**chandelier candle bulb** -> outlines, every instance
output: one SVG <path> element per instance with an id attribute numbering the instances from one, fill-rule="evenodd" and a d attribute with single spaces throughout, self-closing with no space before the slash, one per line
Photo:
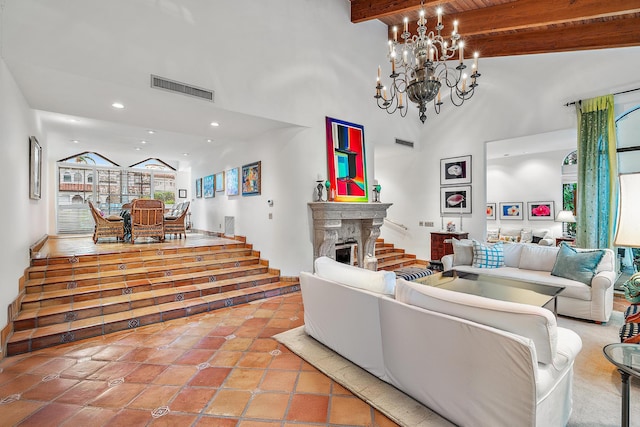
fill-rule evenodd
<path id="1" fill-rule="evenodd" d="M 403 100 L 402 93 L 399 93 L 399 107 L 397 108 L 403 108 Z"/>
<path id="2" fill-rule="evenodd" d="M 457 34 L 458 32 L 458 22 L 459 21 L 455 20 L 453 22 L 454 27 L 453 30 L 453 34 Z"/>
<path id="3" fill-rule="evenodd" d="M 437 25 L 440 26 L 442 25 L 442 8 L 438 8 L 437 11 Z"/>
<path id="4" fill-rule="evenodd" d="M 397 26 L 394 26 L 393 29 L 394 41 L 398 42 L 397 41 Z"/>
<path id="5" fill-rule="evenodd" d="M 464 44 L 465 43 L 461 42 L 459 44 L 459 60 L 461 64 L 463 63 L 463 59 L 464 57 L 463 53 L 464 49 Z"/>
<path id="6" fill-rule="evenodd" d="M 404 32 L 408 32 L 408 19 L 406 16 L 403 21 L 404 21 Z"/>
<path id="7" fill-rule="evenodd" d="M 478 62 L 479 54 L 480 53 L 476 52 L 474 54 L 474 68 L 477 73 L 478 67 Z"/>

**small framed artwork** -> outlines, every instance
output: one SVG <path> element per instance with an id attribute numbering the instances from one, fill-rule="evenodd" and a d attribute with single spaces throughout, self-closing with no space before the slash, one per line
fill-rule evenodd
<path id="1" fill-rule="evenodd" d="M 202 196 L 202 186 L 203 180 L 202 178 L 198 178 L 195 182 L 195 188 L 196 198 L 201 198 Z"/>
<path id="2" fill-rule="evenodd" d="M 215 189 L 216 193 L 223 192 L 224 192 L 225 188 L 225 172 L 224 171 L 217 173 L 215 176 Z"/>
<path id="3" fill-rule="evenodd" d="M 42 148 L 35 136 L 29 137 L 30 149 L 29 179 L 30 199 L 41 199 L 41 190 L 42 186 L 41 182 L 42 174 Z"/>
<path id="4" fill-rule="evenodd" d="M 185 199 L 183 198 L 187 198 L 187 190 L 185 189 L 179 189 L 178 192 L 178 198 Z"/>
<path id="5" fill-rule="evenodd" d="M 214 175 L 209 175 L 204 177 L 203 182 L 203 192 L 204 198 L 211 198 L 215 197 L 214 190 Z"/>
<path id="6" fill-rule="evenodd" d="M 441 214 L 469 214 L 472 212 L 471 205 L 471 186 L 460 186 L 456 187 L 441 187 Z"/>
<path id="7" fill-rule="evenodd" d="M 502 220 L 523 220 L 523 202 L 500 202 L 499 207 L 499 218 Z"/>
<path id="8" fill-rule="evenodd" d="M 528 202 L 527 204 L 528 220 L 541 220 L 554 221 L 555 217 L 554 204 L 553 200 L 548 202 Z"/>
<path id="9" fill-rule="evenodd" d="M 257 195 L 261 194 L 261 161 L 260 161 L 242 166 L 242 174 L 241 178 L 242 186 L 242 195 L 245 196 L 253 195 Z"/>
<path id="10" fill-rule="evenodd" d="M 489 220 L 495 220 L 496 218 L 496 203 L 487 203 L 486 208 L 486 219 Z"/>
<path id="11" fill-rule="evenodd" d="M 226 171 L 226 194 L 229 196 L 234 196 L 239 194 L 239 168 L 233 168 Z"/>
<path id="12" fill-rule="evenodd" d="M 452 185 L 467 184 L 471 183 L 471 155 L 467 155 L 465 156 L 441 159 L 440 163 L 441 171 L 441 185 Z"/>

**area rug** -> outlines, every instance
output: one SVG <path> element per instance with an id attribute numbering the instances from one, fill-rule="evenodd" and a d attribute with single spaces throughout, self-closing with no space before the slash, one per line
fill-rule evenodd
<path id="1" fill-rule="evenodd" d="M 583 349 L 576 359 L 574 371 L 573 410 L 568 426 L 573 427 L 598 427 L 619 426 L 621 418 L 621 393 L 620 376 L 612 364 L 605 359 L 601 349 L 608 343 L 619 342 L 618 331 L 623 322 L 622 312 L 614 312 L 609 322 L 603 325 L 562 317 L 558 319 L 559 326 L 574 330 L 583 340 Z M 402 392 L 365 371 L 305 334 L 303 326 L 277 335 L 273 337 L 293 352 L 360 398 L 377 409 L 400 426 L 449 426 L 453 424 Z M 640 426 L 640 402 L 634 402 L 640 387 L 632 380 L 630 418 L 632 426 Z"/>

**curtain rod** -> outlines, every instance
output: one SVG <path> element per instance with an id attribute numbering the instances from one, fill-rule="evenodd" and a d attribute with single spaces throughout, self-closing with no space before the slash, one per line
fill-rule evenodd
<path id="1" fill-rule="evenodd" d="M 640 90 L 640 87 L 632 89 L 631 89 L 614 93 L 612 94 L 615 95 L 619 95 L 636 91 Z M 581 102 L 581 100 L 577 100 L 579 101 L 575 101 L 564 104 L 564 106 L 568 107 L 572 105 L 574 105 Z"/>

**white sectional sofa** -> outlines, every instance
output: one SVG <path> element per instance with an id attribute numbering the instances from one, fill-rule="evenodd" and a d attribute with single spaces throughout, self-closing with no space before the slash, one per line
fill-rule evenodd
<path id="1" fill-rule="evenodd" d="M 466 426 L 565 426 L 570 416 L 572 404 L 573 363 L 582 346 L 579 336 L 572 331 L 558 327 L 552 313 L 544 308 L 494 300 L 432 287 L 396 278 L 393 272 L 374 272 L 338 263 L 323 256 L 315 261 L 315 274 L 302 272 L 300 276 L 306 333 L 379 378 L 401 390 L 457 425 Z"/>
<path id="2" fill-rule="evenodd" d="M 557 314 L 599 322 L 608 322 L 613 309 L 613 288 L 616 278 L 614 252 L 609 249 L 603 249 L 604 254 L 590 283 L 586 284 L 578 281 L 552 275 L 559 248 L 555 246 L 542 246 L 537 244 L 509 243 L 503 244 L 505 266 L 500 268 L 483 268 L 473 267 L 468 255 L 461 251 L 472 250 L 463 248 L 471 242 L 454 242 L 454 254 L 442 257 L 443 270 L 455 269 L 460 271 L 536 282 L 537 283 L 562 286 L 566 288 L 557 296 Z M 579 252 L 585 250 L 575 249 Z"/>

